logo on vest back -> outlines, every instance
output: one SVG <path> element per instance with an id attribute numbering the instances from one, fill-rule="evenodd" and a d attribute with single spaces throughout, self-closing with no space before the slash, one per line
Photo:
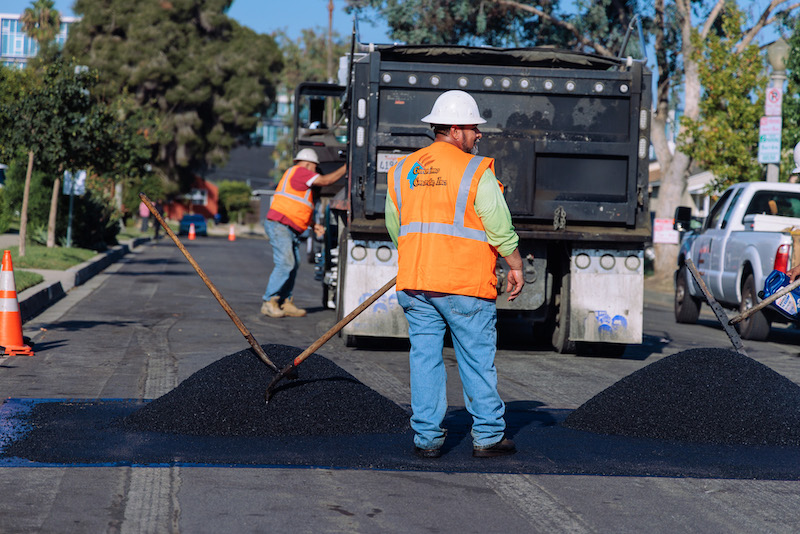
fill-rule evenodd
<path id="1" fill-rule="evenodd" d="M 406 177 L 409 183 L 409 187 L 412 191 L 415 186 L 425 187 L 434 186 L 447 186 L 447 180 L 439 176 L 427 176 L 430 175 L 435 175 L 439 173 L 440 169 L 432 166 L 428 168 L 424 168 L 419 162 L 415 162 Z"/>

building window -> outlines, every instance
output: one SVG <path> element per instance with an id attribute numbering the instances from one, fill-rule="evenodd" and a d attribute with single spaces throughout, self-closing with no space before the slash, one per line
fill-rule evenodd
<path id="1" fill-rule="evenodd" d="M 206 206 L 208 203 L 208 190 L 193 188 L 189 194 L 189 199 L 192 205 L 199 205 Z"/>

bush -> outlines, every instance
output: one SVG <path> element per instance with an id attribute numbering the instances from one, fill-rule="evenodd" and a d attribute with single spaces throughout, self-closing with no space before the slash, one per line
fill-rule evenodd
<path id="1" fill-rule="evenodd" d="M 6 208 L 3 200 L 4 194 L 4 188 L 0 188 L 0 234 L 7 232 L 10 228 L 11 223 L 13 214 L 12 214 L 11 210 Z"/>

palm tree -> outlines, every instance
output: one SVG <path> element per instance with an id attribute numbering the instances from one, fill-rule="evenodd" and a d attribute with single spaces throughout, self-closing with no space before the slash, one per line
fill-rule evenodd
<path id="1" fill-rule="evenodd" d="M 44 45 L 53 41 L 60 30 L 61 18 L 60 13 L 54 9 L 54 0 L 35 0 L 30 7 L 25 9 L 21 19 L 23 31 L 40 45 Z"/>

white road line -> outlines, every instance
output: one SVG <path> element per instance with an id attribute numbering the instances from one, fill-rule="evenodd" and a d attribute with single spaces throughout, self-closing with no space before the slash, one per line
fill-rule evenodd
<path id="1" fill-rule="evenodd" d="M 130 475 L 125 506 L 124 518 L 120 528 L 120 534 L 155 534 L 178 532 L 179 507 L 177 496 L 177 491 L 180 486 L 180 467 L 162 468 L 154 468 L 134 467 L 129 469 Z"/>
<path id="2" fill-rule="evenodd" d="M 560 502 L 537 483 L 531 475 L 495 474 L 483 474 L 482 477 L 488 486 L 523 517 L 529 521 L 532 527 L 531 532 L 551 533 L 553 532 L 578 534 L 592 532 L 591 528 L 586 525 L 578 514 Z"/>

